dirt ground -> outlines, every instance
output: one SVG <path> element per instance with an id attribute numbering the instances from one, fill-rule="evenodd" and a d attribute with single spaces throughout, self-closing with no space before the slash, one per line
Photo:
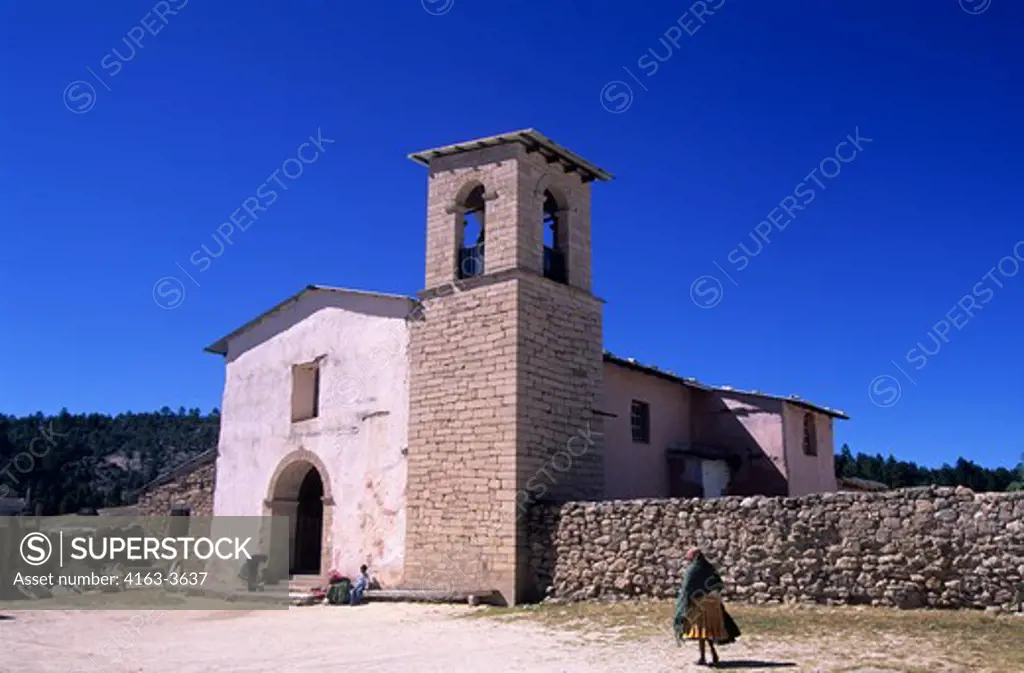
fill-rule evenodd
<path id="1" fill-rule="evenodd" d="M 147 673 L 357 671 L 362 673 L 403 672 L 651 673 L 706 670 L 695 665 L 696 645 L 678 648 L 668 633 L 671 604 L 663 603 L 501 609 L 403 604 L 370 604 L 355 608 L 316 606 L 281 611 L 227 612 L 162 611 L 8 612 L 0 619 L 0 671 L 14 673 Z M 855 671 L 1024 671 L 1024 617 L 990 617 L 973 613 L 910 613 L 856 608 L 804 609 L 729 606 L 745 633 L 737 643 L 719 649 L 730 670 Z"/>

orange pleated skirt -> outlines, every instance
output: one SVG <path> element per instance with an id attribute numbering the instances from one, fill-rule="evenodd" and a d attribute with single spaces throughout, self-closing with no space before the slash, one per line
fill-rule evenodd
<path id="1" fill-rule="evenodd" d="M 703 639 L 712 640 L 729 638 L 725 627 L 722 603 L 719 597 L 715 595 L 709 595 L 698 599 L 693 603 L 685 615 L 684 630 L 684 639 Z"/>

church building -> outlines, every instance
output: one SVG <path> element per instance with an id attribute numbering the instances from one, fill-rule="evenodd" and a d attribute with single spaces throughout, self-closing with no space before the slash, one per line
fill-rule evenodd
<path id="1" fill-rule="evenodd" d="M 426 168 L 428 176 L 424 288 L 414 297 L 311 285 L 205 349 L 224 357 L 226 367 L 213 510 L 216 516 L 279 516 L 289 522 L 289 566 L 272 569 L 280 576 L 336 570 L 353 577 L 364 563 L 384 588 L 496 590 L 509 604 L 539 598 L 531 572 L 525 512 L 535 502 L 766 494 L 792 496 L 835 490 L 833 422 L 846 414 L 797 398 L 712 386 L 602 350 L 602 300 L 592 294 L 591 187 L 613 176 L 532 129 L 417 152 L 409 157 Z"/>

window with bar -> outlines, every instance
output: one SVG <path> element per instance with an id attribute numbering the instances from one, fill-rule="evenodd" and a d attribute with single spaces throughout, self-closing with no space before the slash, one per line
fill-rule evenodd
<path id="1" fill-rule="evenodd" d="M 808 412 L 804 414 L 803 429 L 803 454 L 810 456 L 817 456 L 817 438 L 816 433 L 815 418 L 813 414 Z"/>
<path id="2" fill-rule="evenodd" d="M 648 444 L 650 443 L 650 413 L 649 404 L 643 401 L 633 400 L 631 404 L 630 418 L 633 442 Z"/>

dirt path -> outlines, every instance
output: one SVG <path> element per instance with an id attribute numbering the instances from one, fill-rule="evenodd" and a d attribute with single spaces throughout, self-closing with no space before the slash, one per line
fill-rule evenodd
<path id="1" fill-rule="evenodd" d="M 517 672 L 546 673 L 652 673 L 707 670 L 694 665 L 696 646 L 678 649 L 667 636 L 620 642 L 614 629 L 564 631 L 526 619 L 467 618 L 469 607 L 396 604 L 372 604 L 355 608 L 309 607 L 273 612 L 162 612 L 149 615 L 133 612 L 45 612 L 13 613 L 14 620 L 0 621 L 0 671 L 14 673 L 203 673 L 214 670 L 227 672 L 356 671 L 363 673 L 481 673 Z M 892 667 L 881 666 L 897 644 L 805 641 L 746 637 L 721 652 L 733 670 L 863 671 L 965 670 L 928 652 L 901 651 L 906 663 Z"/>

